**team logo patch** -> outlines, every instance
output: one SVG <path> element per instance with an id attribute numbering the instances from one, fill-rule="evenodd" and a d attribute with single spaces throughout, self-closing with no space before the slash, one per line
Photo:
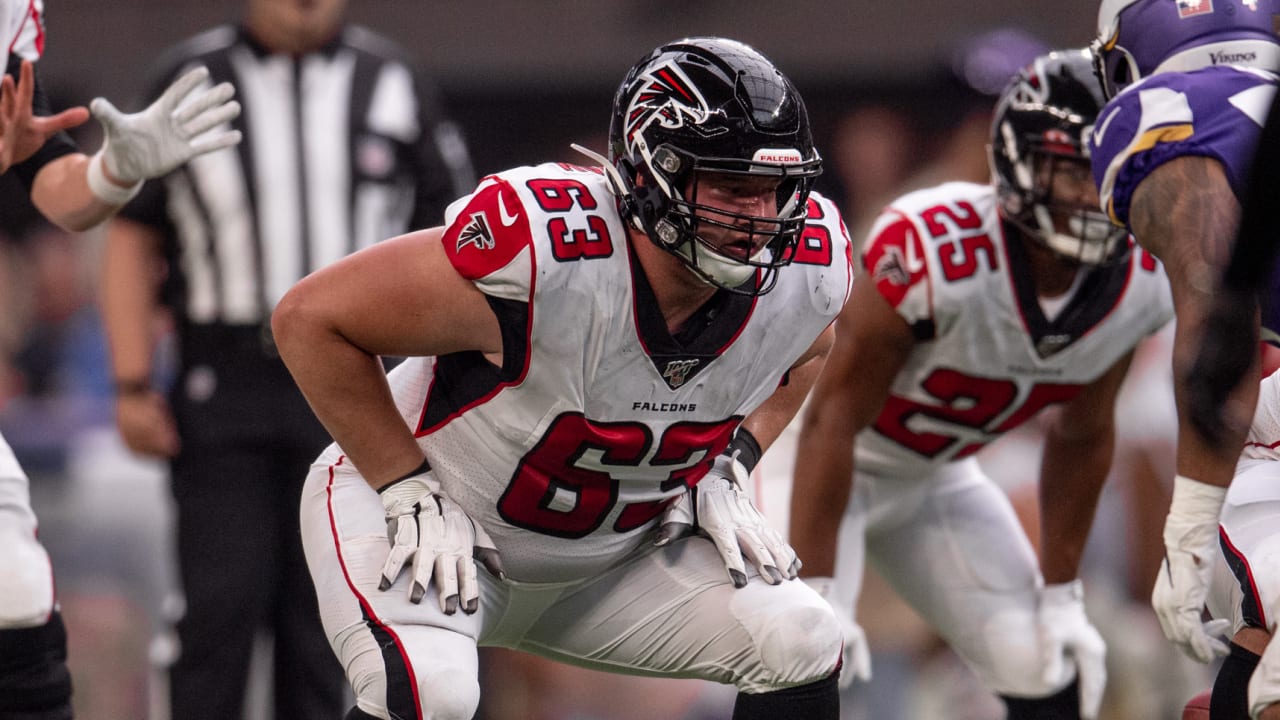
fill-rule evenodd
<path id="1" fill-rule="evenodd" d="M 1179 17 L 1183 19 L 1204 14 L 1208 14 L 1213 12 L 1213 7 L 1212 0 L 1176 0 Z"/>
<path id="2" fill-rule="evenodd" d="M 494 248 L 496 244 L 491 231 L 486 217 L 483 212 L 472 213 L 469 221 L 459 232 L 456 247 L 456 252 L 461 252 L 464 247 L 473 246 L 481 250 L 489 250 Z"/>
<path id="3" fill-rule="evenodd" d="M 644 143 L 643 134 L 648 127 L 655 122 L 668 129 L 676 129 L 684 126 L 686 122 L 695 125 L 702 125 L 710 114 L 708 104 L 697 88 L 673 60 L 646 72 L 640 79 L 639 87 L 630 100 L 626 114 L 626 141 L 629 152 L 634 153 L 639 145 Z"/>
<path id="4" fill-rule="evenodd" d="M 701 360 L 697 359 L 684 359 L 669 361 L 662 372 L 662 376 L 672 390 L 681 387 L 686 381 L 694 369 L 700 364 Z"/>
<path id="5" fill-rule="evenodd" d="M 893 285 L 908 286 L 911 282 L 911 274 L 907 270 L 902 251 L 897 247 L 889 245 L 874 266 L 872 274 L 875 282 L 886 281 Z"/>

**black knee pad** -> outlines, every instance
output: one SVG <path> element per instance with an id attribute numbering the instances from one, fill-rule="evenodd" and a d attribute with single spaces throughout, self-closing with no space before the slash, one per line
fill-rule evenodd
<path id="1" fill-rule="evenodd" d="M 71 679 L 66 666 L 66 632 L 59 613 L 54 612 L 46 624 L 33 628 L 0 630 L 0 717 L 15 720 L 70 720 L 72 716 L 70 701 L 71 695 Z"/>
<path id="2" fill-rule="evenodd" d="M 809 684 L 761 694 L 738 693 L 731 720 L 837 720 L 839 716 L 838 670 L 829 677 Z"/>
<path id="3" fill-rule="evenodd" d="M 1007 696 L 1000 696 L 1007 709 L 1007 720 L 1080 720 L 1079 691 L 1079 678 L 1054 695 L 1041 698 L 1019 698 Z"/>
<path id="4" fill-rule="evenodd" d="M 1231 641 L 1229 654 L 1223 661 L 1214 683 L 1210 703 L 1210 720 L 1248 720 L 1248 687 L 1250 679 L 1260 660 L 1260 656 Z"/>

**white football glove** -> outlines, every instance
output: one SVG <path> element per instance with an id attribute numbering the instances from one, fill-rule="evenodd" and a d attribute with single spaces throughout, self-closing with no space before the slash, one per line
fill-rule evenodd
<path id="1" fill-rule="evenodd" d="M 741 485 L 750 477 L 745 467 L 735 458 L 723 454 L 717 457 L 712 468 L 693 488 L 689 489 L 665 511 L 655 542 L 660 547 L 675 539 L 696 532 L 711 538 L 722 557 L 730 578 L 736 589 L 748 584 L 743 555 L 753 563 L 764 580 L 773 586 L 796 577 L 800 566 L 796 553 L 766 521 L 753 504 Z"/>
<path id="2" fill-rule="evenodd" d="M 1060 681 L 1065 672 L 1064 664 L 1068 655 L 1074 660 L 1079 686 L 1080 713 L 1083 720 L 1095 720 L 1099 712 L 1107 677 L 1105 662 L 1106 645 L 1102 637 L 1087 618 L 1084 607 L 1082 582 L 1078 579 L 1071 582 L 1047 585 L 1041 592 L 1038 616 L 1038 630 L 1042 656 L 1044 682 L 1054 684 Z"/>
<path id="3" fill-rule="evenodd" d="M 234 87 L 227 82 L 201 89 L 210 75 L 206 67 L 198 67 L 186 73 L 171 84 L 159 98 L 142 112 L 124 115 L 105 98 L 95 98 L 90 105 L 90 111 L 103 127 L 105 135 L 104 147 L 93 157 L 93 163 L 104 163 L 112 176 L 124 183 L 131 184 L 164 175 L 199 155 L 240 143 L 241 133 L 235 130 L 208 132 L 238 116 L 240 104 L 233 100 Z"/>
<path id="4" fill-rule="evenodd" d="M 387 529 L 391 547 L 383 568 L 379 589 L 384 591 L 391 587 L 408 561 L 412 559 L 412 582 L 410 586 L 410 602 L 419 603 L 433 577 L 436 583 L 440 610 L 448 615 L 453 615 L 460 606 L 469 615 L 478 609 L 479 588 L 475 561 L 479 560 L 490 573 L 502 580 L 505 576 L 496 547 L 483 528 L 441 492 L 440 485 L 429 468 L 423 472 L 384 486 L 379 491 L 386 513 Z"/>
<path id="5" fill-rule="evenodd" d="M 872 676 L 871 661 L 868 643 L 864 632 L 854 619 L 850 608 L 843 608 L 835 599 L 834 594 L 836 583 L 832 577 L 805 577 L 801 579 L 822 596 L 832 608 L 840 622 L 843 640 L 842 649 L 842 664 L 838 684 L 841 691 L 852 685 L 854 678 L 868 683 Z"/>
<path id="6" fill-rule="evenodd" d="M 1166 548 L 1165 560 L 1161 565 L 1152 594 L 1152 604 L 1166 637 L 1194 659 L 1205 664 L 1228 653 L 1228 646 L 1219 638 L 1229 631 L 1231 624 L 1228 619 L 1201 620 L 1213 563 L 1219 551 L 1218 519 L 1227 490 L 1177 475 L 1172 500 L 1163 535 Z"/>

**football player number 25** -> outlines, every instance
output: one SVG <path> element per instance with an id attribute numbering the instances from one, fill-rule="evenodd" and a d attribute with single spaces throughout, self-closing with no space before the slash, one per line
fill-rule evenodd
<path id="1" fill-rule="evenodd" d="M 1068 401 L 1077 395 L 1082 386 L 1074 384 L 1035 384 L 1021 404 L 1014 409 L 1019 389 L 1013 381 L 971 376 L 946 368 L 939 368 L 930 374 L 920 387 L 940 402 L 936 405 L 920 403 L 897 396 L 890 396 L 874 425 L 877 432 L 925 457 L 932 458 L 955 451 L 952 460 L 965 457 L 979 450 L 998 435 L 1016 427 L 1049 405 Z M 916 418 L 933 419 L 934 431 L 912 429 L 909 425 Z M 955 434 L 942 432 L 940 425 L 956 426 Z"/>
<path id="2" fill-rule="evenodd" d="M 655 442 L 647 425 L 631 422 L 594 422 L 577 413 L 567 413 L 555 419 L 543 437 L 522 459 L 496 507 L 505 520 L 516 526 L 544 534 L 568 538 L 581 538 L 595 531 L 611 513 L 618 500 L 620 481 L 609 471 L 613 469 L 620 475 L 649 467 L 651 477 L 666 469 L 667 477 L 657 487 L 665 493 L 681 486 L 690 487 L 709 469 L 715 457 L 726 448 L 738 421 L 728 420 L 717 423 L 678 423 L 669 427 Z M 664 510 L 670 499 L 628 503 L 614 521 L 613 530 L 622 534 L 646 524 Z"/>

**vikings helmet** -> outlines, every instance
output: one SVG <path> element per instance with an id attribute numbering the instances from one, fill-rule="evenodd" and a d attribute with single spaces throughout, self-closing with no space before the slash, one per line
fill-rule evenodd
<path id="1" fill-rule="evenodd" d="M 1278 0 L 1102 0 L 1098 18 L 1098 36 L 1092 43 L 1098 77 L 1108 99 L 1138 79 L 1159 72 L 1184 72 L 1210 66 L 1228 64 L 1275 70 L 1280 67 L 1280 45 L 1273 22 Z"/>
<path id="2" fill-rule="evenodd" d="M 1081 263 L 1095 265 L 1110 262 L 1126 254 L 1128 247 L 1125 230 L 1114 226 L 1099 208 L 1063 203 L 1051 197 L 1049 182 L 1055 162 L 1070 161 L 1088 168 L 1088 133 L 1092 130 L 1097 114 L 1105 102 L 1093 74 L 1089 50 L 1077 49 L 1047 53 L 1017 73 L 996 103 L 989 153 L 1002 217 L 1031 237 L 1063 256 Z M 1054 215 L 1068 217 L 1070 232 L 1062 233 L 1055 228 Z"/>
<path id="3" fill-rule="evenodd" d="M 773 287 L 779 269 L 790 262 L 805 222 L 809 191 L 822 166 L 813 145 L 806 108 L 794 86 L 767 58 L 745 44 L 712 36 L 679 40 L 655 49 L 631 68 L 615 95 L 609 138 L 608 161 L 619 177 L 620 210 L 625 220 L 679 259 L 706 283 L 742 294 L 762 294 Z M 715 209 L 712 217 L 698 201 L 698 174 L 710 173 L 777 178 L 776 215 L 765 218 Z M 701 237 L 700 228 L 710 225 L 750 233 L 760 250 L 747 259 L 723 255 Z M 747 283 L 757 271 L 763 271 L 757 283 Z"/>

